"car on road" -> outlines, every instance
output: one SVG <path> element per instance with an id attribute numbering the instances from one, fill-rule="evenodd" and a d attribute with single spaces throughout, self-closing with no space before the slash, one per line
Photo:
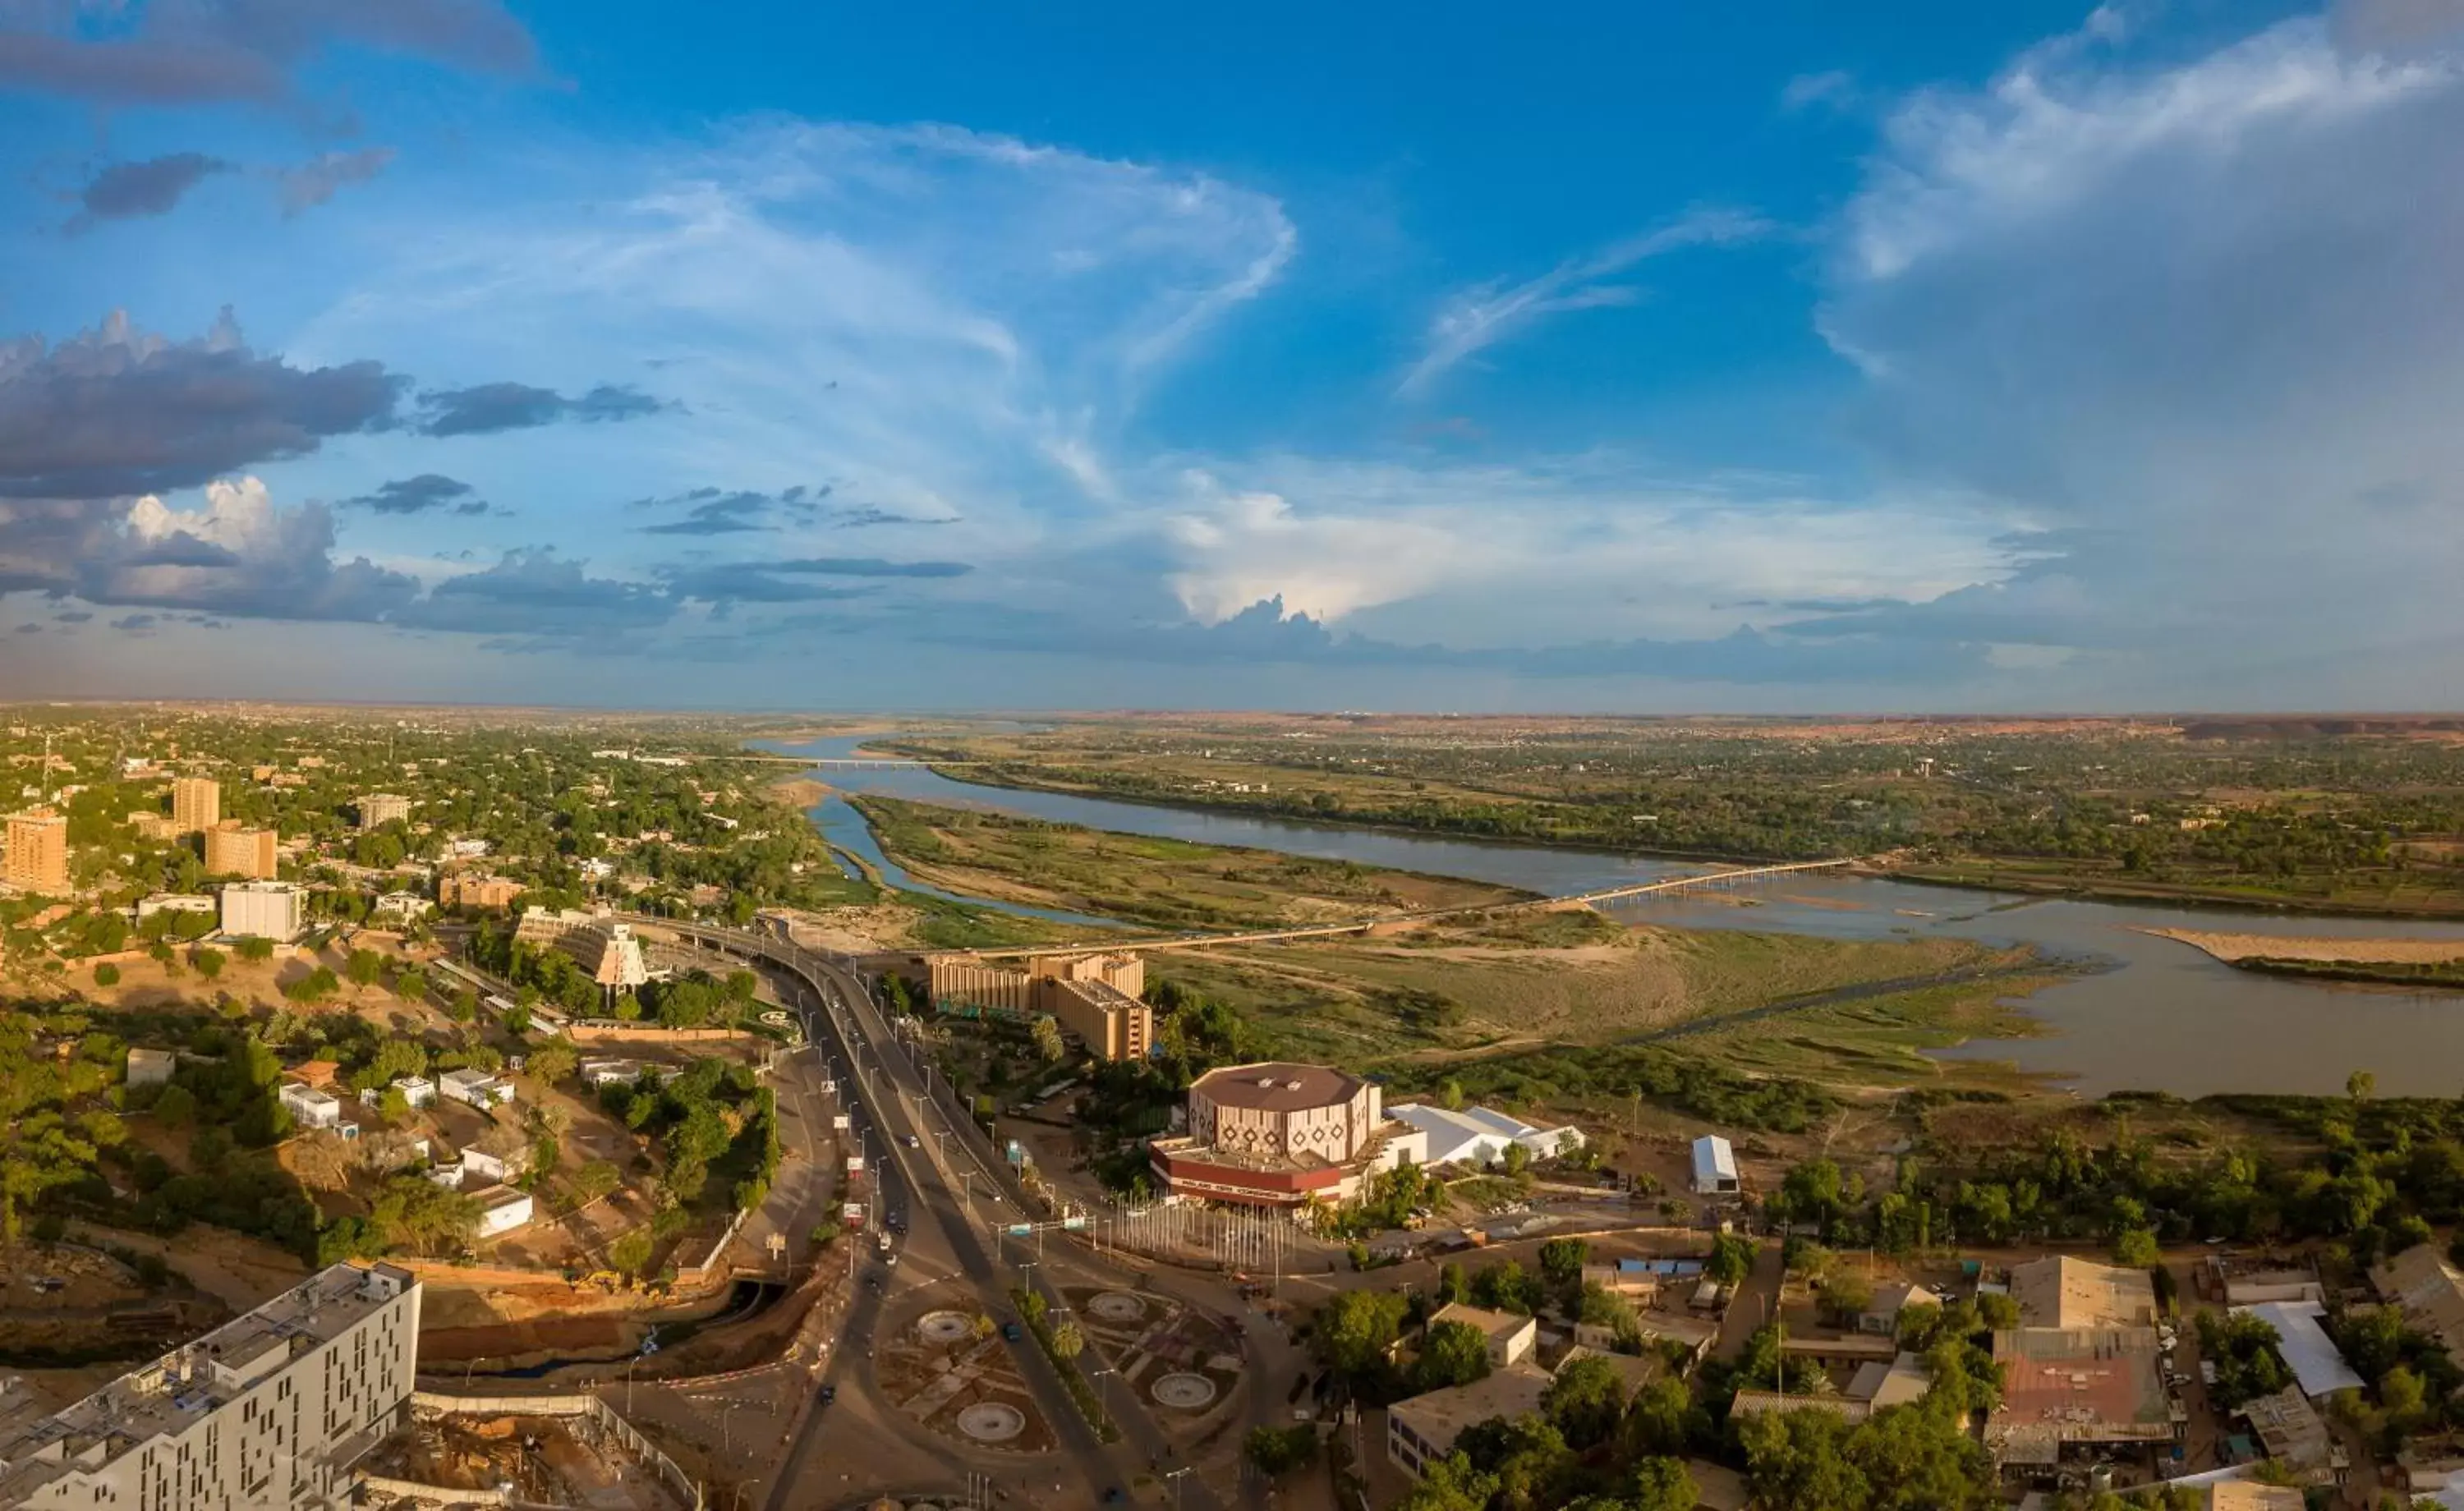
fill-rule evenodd
<path id="1" fill-rule="evenodd" d="M 825 1384 L 821 1387 L 819 1394 L 819 1402 L 825 1407 L 835 1401 L 837 1391 L 834 1385 Z"/>
<path id="2" fill-rule="evenodd" d="M 1004 1340 L 1013 1343 L 1020 1341 L 1022 1337 L 1022 1329 L 1016 1322 L 1006 1322 L 1001 1325 L 1001 1333 Z"/>
<path id="3" fill-rule="evenodd" d="M 909 1133 L 905 1139 L 906 1146 L 912 1150 L 920 1149 L 920 1138 L 913 1133 Z"/>
<path id="4" fill-rule="evenodd" d="M 1117 1486 L 1108 1487 L 1101 1499 L 1103 1504 L 1110 1505 L 1122 1504 L 1126 1499 L 1123 1490 Z"/>

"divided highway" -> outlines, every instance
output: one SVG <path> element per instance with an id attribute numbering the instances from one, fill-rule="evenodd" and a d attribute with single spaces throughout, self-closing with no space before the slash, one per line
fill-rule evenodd
<path id="1" fill-rule="evenodd" d="M 1017 1317 L 1009 1287 L 1020 1280 L 986 1244 L 998 1221 L 1020 1212 L 1013 1175 L 984 1149 L 896 1047 L 897 1038 L 856 974 L 842 962 L 777 937 L 744 931 L 642 916 L 634 922 L 788 971 L 804 988 L 797 1005 L 814 1052 L 830 1054 L 853 1080 L 841 1079 L 841 1101 L 851 1117 L 850 1146 L 867 1150 L 866 1178 L 875 1184 L 879 1213 L 906 1212 L 909 1254 L 924 1258 L 941 1250 L 997 1320 Z M 1170 1454 L 1167 1438 L 1128 1391 L 1111 1391 L 1106 1398 L 1125 1441 L 1108 1447 L 1085 1418 L 1053 1364 L 1023 1327 L 1021 1338 L 1007 1345 L 1039 1409 L 1087 1485 L 1089 1505 L 1128 1485 Z M 867 1240 L 865 1265 L 884 1283 L 858 1291 L 851 1303 L 843 1342 L 824 1379 L 832 1386 L 847 1384 L 862 1361 L 850 1362 L 861 1341 L 868 1356 L 895 1271 L 881 1272 Z M 774 1481 L 764 1511 L 786 1511 L 795 1485 L 821 1471 L 818 1444 L 831 1412 L 810 1410 Z M 1221 1502 L 1194 1475 L 1176 1485 L 1178 1506 L 1213 1511 Z M 1049 1303 L 1061 1301 L 1059 1290 L 1036 1273 L 1032 1281 Z M 962 1178 L 986 1194 L 962 1198 L 952 1183 Z M 928 1106 L 953 1126 L 937 1129 L 926 1120 Z"/>

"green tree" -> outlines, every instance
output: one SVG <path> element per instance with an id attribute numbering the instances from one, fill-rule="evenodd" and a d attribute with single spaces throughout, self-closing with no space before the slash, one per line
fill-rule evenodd
<path id="1" fill-rule="evenodd" d="M 1362 1290 L 1342 1293 L 1327 1303 L 1318 1314 L 1313 1336 L 1314 1347 L 1322 1362 L 1341 1374 L 1358 1378 L 1373 1374 L 1385 1365 L 1389 1351 L 1399 1337 L 1408 1303 L 1400 1294 Z"/>
<path id="2" fill-rule="evenodd" d="M 190 963 L 200 975 L 209 981 L 218 978 L 225 965 L 225 957 L 222 952 L 207 946 L 198 946 L 191 952 Z"/>
<path id="3" fill-rule="evenodd" d="M 1579 1280 L 1581 1270 L 1589 1256 L 1589 1245 L 1584 1239 L 1568 1237 L 1549 1240 L 1540 1245 L 1538 1258 L 1543 1275 L 1551 1283 L 1561 1286 L 1573 1284 Z"/>
<path id="4" fill-rule="evenodd" d="M 1714 1237 L 1711 1252 L 1705 1263 L 1705 1275 L 1724 1286 L 1741 1284 L 1750 1274 L 1757 1249 L 1753 1240 L 1741 1235 L 1722 1234 Z"/>
<path id="5" fill-rule="evenodd" d="M 2114 1247 L 2115 1262 L 2123 1266 L 2142 1269 L 2150 1268 L 2161 1262 L 2161 1251 L 2157 1237 L 2152 1229 L 2143 1226 L 2123 1228 L 2117 1235 Z"/>
<path id="6" fill-rule="evenodd" d="M 1412 1371 L 1413 1388 L 1420 1392 L 1473 1383 L 1490 1373 L 1491 1363 L 1485 1335 L 1477 1328 L 1460 1322 L 1441 1321 L 1427 1329 Z"/>
<path id="7" fill-rule="evenodd" d="M 1065 1320 L 1050 1330 L 1050 1345 L 1052 1355 L 1065 1362 L 1073 1360 L 1084 1350 L 1086 1341 L 1083 1332 L 1075 1322 Z"/>
<path id="8" fill-rule="evenodd" d="M 1056 1018 L 1049 1015 L 1038 1015 L 1033 1020 L 1030 1031 L 1033 1043 L 1041 1059 L 1048 1064 L 1060 1062 L 1067 1054 L 1066 1042 Z"/>
<path id="9" fill-rule="evenodd" d="M 105 988 L 116 986 L 121 978 L 121 974 L 118 965 L 104 961 L 94 968 L 94 979 L 98 985 Z"/>
<path id="10" fill-rule="evenodd" d="M 257 936 L 251 936 L 239 940 L 234 948 L 242 960 L 260 963 L 271 959 L 275 952 L 274 940 Z"/>
<path id="11" fill-rule="evenodd" d="M 526 1074 L 543 1084 L 553 1084 L 571 1078 L 578 1070 L 579 1057 L 578 1047 L 569 1039 L 559 1037 L 545 1040 L 528 1050 L 525 1064 Z"/>
<path id="12" fill-rule="evenodd" d="M 1261 1473 L 1270 1478 L 1277 1478 L 1306 1466 L 1314 1458 L 1320 1443 L 1313 1427 L 1303 1424 L 1287 1428 L 1263 1426 L 1253 1429 L 1243 1440 L 1243 1454 L 1248 1462 Z"/>
<path id="13" fill-rule="evenodd" d="M 1617 1427 L 1626 1403 L 1623 1377 L 1606 1358 L 1589 1354 L 1560 1366 L 1543 1395 L 1543 1412 L 1571 1448 L 1582 1452 L 1605 1440 Z"/>
<path id="14" fill-rule="evenodd" d="M 1700 1500 L 1699 1489 L 1679 1458 L 1667 1456 L 1655 1456 L 1642 1459 L 1635 1467 L 1631 1491 L 1623 1502 L 1629 1511 L 1694 1511 Z"/>
<path id="15" fill-rule="evenodd" d="M 616 1238 L 608 1247 L 607 1256 L 610 1267 L 629 1276 L 638 1278 L 650 1257 L 652 1239 L 647 1229 L 635 1228 Z"/>

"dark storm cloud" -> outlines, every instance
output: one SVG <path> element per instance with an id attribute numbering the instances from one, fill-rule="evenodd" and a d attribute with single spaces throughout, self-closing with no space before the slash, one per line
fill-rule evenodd
<path id="1" fill-rule="evenodd" d="M 483 514 L 489 505 L 474 496 L 473 486 L 443 474 L 424 473 L 407 478 L 391 480 L 380 485 L 373 493 L 344 500 L 346 506 L 363 508 L 379 514 L 414 515 L 450 506 L 459 514 Z"/>
<path id="2" fill-rule="evenodd" d="M 397 154 L 391 147 L 378 147 L 350 152 L 328 152 L 295 167 L 283 169 L 278 176 L 285 215 L 295 215 L 330 200 L 342 187 L 371 181 L 389 164 Z"/>
<path id="3" fill-rule="evenodd" d="M 129 6 L 16 6 L 0 10 L 0 87 L 108 104 L 157 105 L 234 102 L 277 103 L 293 98 L 299 67 L 335 44 L 388 51 L 473 71 L 518 75 L 535 67 L 537 51 L 525 28 L 491 0 L 157 0 Z"/>
<path id="4" fill-rule="evenodd" d="M 177 343 L 137 331 L 118 313 L 91 331 L 52 347 L 32 335 L 0 344 L 0 498 L 99 499 L 194 487 L 244 467 L 312 452 L 327 437 L 382 427 L 388 423 L 404 382 L 372 361 L 304 370 L 249 350 L 228 310 L 204 338 Z"/>
<path id="5" fill-rule="evenodd" d="M 395 614 L 391 622 L 407 628 L 462 631 L 500 635 L 594 637 L 660 626 L 674 615 L 675 601 L 655 587 L 589 577 L 582 560 L 561 558 L 545 548 L 507 552 L 495 567 L 442 581 L 425 598 Z"/>
<path id="6" fill-rule="evenodd" d="M 75 234 L 101 221 L 164 215 L 173 209 L 187 193 L 207 177 L 231 170 L 231 164 L 195 152 L 185 152 L 141 161 L 113 164 L 100 171 L 77 194 L 80 209 L 65 228 Z"/>
<path id="7" fill-rule="evenodd" d="M 570 421 L 588 423 L 622 421 L 652 415 L 673 406 L 628 386 L 601 384 L 571 400 L 550 389 L 502 381 L 460 389 L 422 392 L 416 428 L 436 437 L 495 433 Z"/>

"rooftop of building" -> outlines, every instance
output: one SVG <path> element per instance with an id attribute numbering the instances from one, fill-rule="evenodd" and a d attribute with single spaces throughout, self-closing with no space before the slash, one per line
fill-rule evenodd
<path id="1" fill-rule="evenodd" d="M 419 1282 L 409 1273 L 391 1265 L 334 1264 L 303 1283 L 52 1414 L 0 1415 L 0 1504 L 22 1504 L 34 1489 L 75 1468 L 98 1468 L 160 1436 L 180 1434 L 297 1356 L 341 1335 Z"/>
<path id="2" fill-rule="evenodd" d="M 2337 1448 L 2327 1424 L 2298 1384 L 2274 1394 L 2251 1398 L 2240 1409 L 2269 1456 L 2298 1468 L 2314 1468 L 2330 1462 Z"/>
<path id="3" fill-rule="evenodd" d="M 1393 1404 L 1389 1415 L 1408 1426 L 1420 1439 L 1442 1452 L 1466 1429 L 1495 1417 L 1511 1417 L 1539 1411 L 1552 1376 L 1531 1364 L 1519 1362 L 1490 1373 L 1470 1384 L 1431 1391 Z"/>
<path id="4" fill-rule="evenodd" d="M 2118 1267 L 2073 1256 L 2051 1256 L 2013 1267 L 2010 1291 L 2029 1327 L 2062 1329 L 2134 1327 L 2151 1325 L 2156 1314 L 2152 1280 L 2146 1270 Z"/>
<path id="5" fill-rule="evenodd" d="M 1219 1067 L 1199 1078 L 1190 1090 L 1219 1106 L 1264 1111 L 1298 1111 L 1340 1105 L 1352 1099 L 1365 1084 L 1360 1079 L 1331 1067 L 1279 1062 Z"/>
<path id="6" fill-rule="evenodd" d="M 1489 1339 L 1512 1335 L 1536 1325 L 1533 1318 L 1526 1314 L 1478 1307 L 1460 1303 L 1449 1303 L 1429 1317 L 1427 1326 L 1432 1329 L 1443 1323 L 1455 1323 L 1470 1326 Z"/>
<path id="7" fill-rule="evenodd" d="M 2068 1442 L 2147 1440 L 2170 1436 L 2171 1407 L 2162 1380 L 2160 1344 L 2153 1328 L 2060 1328 L 2028 1327 L 1995 1332 L 1992 1356 L 2005 1371 L 2004 1405 L 1994 1412 L 1986 1431 L 1989 1444 L 2033 1445 L 2034 1451 L 2014 1456 L 2034 1460 Z"/>
<path id="8" fill-rule="evenodd" d="M 1388 1115 L 1436 1135 L 1444 1134 L 1454 1138 L 1492 1138 L 1513 1142 L 1560 1130 L 1535 1127 L 1491 1107 L 1478 1106 L 1451 1109 L 1426 1104 L 1409 1103 L 1388 1107 Z"/>

